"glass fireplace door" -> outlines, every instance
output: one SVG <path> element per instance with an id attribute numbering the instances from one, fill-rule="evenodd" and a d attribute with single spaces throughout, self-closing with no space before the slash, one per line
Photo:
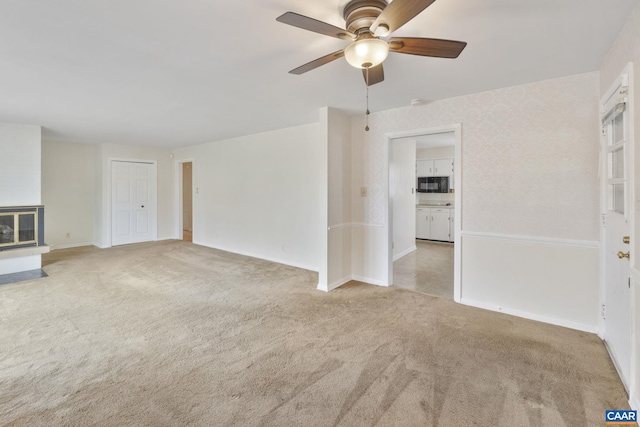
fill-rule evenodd
<path id="1" fill-rule="evenodd" d="M 0 214 L 0 247 L 23 245 L 28 246 L 33 245 L 37 245 L 37 224 L 35 212 L 4 212 Z"/>

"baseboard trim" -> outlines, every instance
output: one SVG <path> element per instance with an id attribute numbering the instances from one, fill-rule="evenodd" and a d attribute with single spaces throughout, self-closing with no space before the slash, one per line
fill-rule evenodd
<path id="1" fill-rule="evenodd" d="M 307 270 L 317 272 L 319 272 L 319 268 L 305 264 L 297 263 L 272 257 L 267 257 L 258 254 L 230 249 L 225 247 L 213 245 L 199 241 L 195 241 L 191 243 L 198 245 L 227 252 L 250 257 L 260 259 L 267 261 L 290 266 Z"/>
<path id="2" fill-rule="evenodd" d="M 598 327 L 569 320 L 552 317 L 510 308 L 488 303 L 481 302 L 464 298 L 461 298 L 460 303 L 464 305 L 507 314 L 527 319 L 564 327 L 590 333 L 598 334 Z"/>
<path id="3" fill-rule="evenodd" d="M 637 395 L 633 394 L 630 394 L 629 400 L 628 402 L 632 410 L 640 411 L 640 400 L 639 400 Z"/>
<path id="4" fill-rule="evenodd" d="M 403 257 L 417 250 L 417 246 L 413 245 L 415 246 L 409 248 L 395 256 L 394 256 L 393 260 L 394 262 Z"/>
<path id="5" fill-rule="evenodd" d="M 631 378 L 625 379 L 622 373 L 622 370 L 619 363 L 617 358 L 606 340 L 603 339 L 603 343 L 606 349 L 610 359 L 624 387 L 626 392 L 630 396 L 631 392 L 630 385 L 627 381 L 631 381 Z"/>
<path id="6" fill-rule="evenodd" d="M 378 286 L 384 287 L 388 287 L 390 286 L 386 284 L 381 281 L 375 279 L 364 277 L 365 276 L 351 275 L 351 280 L 359 281 L 362 282 Z"/>
<path id="7" fill-rule="evenodd" d="M 385 287 L 389 287 L 389 286 L 378 280 L 361 276 L 355 275 L 346 276 L 328 285 L 326 288 L 319 284 L 318 285 L 317 289 L 325 292 L 329 292 L 351 281 L 357 281 L 377 286 Z"/>
<path id="8" fill-rule="evenodd" d="M 563 239 L 544 237 L 517 235 L 503 234 L 495 233 L 479 232 L 461 231 L 461 237 L 471 238 L 512 241 L 522 243 L 527 243 L 574 247 L 593 248 L 600 248 L 600 241 Z"/>
<path id="9" fill-rule="evenodd" d="M 317 289 L 325 292 L 329 292 L 347 283 L 352 280 L 352 276 L 347 276 L 334 282 L 325 287 L 318 284 L 318 285 Z"/>
<path id="10" fill-rule="evenodd" d="M 61 245 L 57 245 L 51 246 L 51 250 L 67 249 L 79 247 L 90 246 L 98 246 L 91 242 L 83 242 L 81 243 L 67 244 Z"/>

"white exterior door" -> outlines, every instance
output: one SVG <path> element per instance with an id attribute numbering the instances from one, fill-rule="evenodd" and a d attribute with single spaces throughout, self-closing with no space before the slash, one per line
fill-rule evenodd
<path id="1" fill-rule="evenodd" d="M 134 243 L 156 240 L 157 235 L 156 226 L 156 180 L 157 172 L 156 165 L 152 163 L 143 163 L 120 161 L 112 161 L 112 223 L 111 230 L 113 246 Z"/>
<path id="2" fill-rule="evenodd" d="M 633 179 L 629 153 L 628 128 L 628 112 L 624 98 L 620 97 L 621 92 L 619 87 L 609 101 L 604 103 L 605 115 L 603 121 L 603 156 L 606 160 L 606 175 L 604 181 L 605 206 L 604 211 L 604 239 L 605 283 L 603 312 L 604 324 L 603 338 L 624 383 L 628 390 L 630 376 L 631 352 L 631 312 L 630 265 L 630 220 L 633 214 L 631 207 L 629 184 Z"/>

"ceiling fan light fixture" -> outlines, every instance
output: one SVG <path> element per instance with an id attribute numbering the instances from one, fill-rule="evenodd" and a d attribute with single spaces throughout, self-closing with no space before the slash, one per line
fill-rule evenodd
<path id="1" fill-rule="evenodd" d="M 345 48 L 344 53 L 347 62 L 353 67 L 362 69 L 374 67 L 382 63 L 387 58 L 389 51 L 389 44 L 383 40 L 375 38 L 366 38 L 354 42 Z"/>

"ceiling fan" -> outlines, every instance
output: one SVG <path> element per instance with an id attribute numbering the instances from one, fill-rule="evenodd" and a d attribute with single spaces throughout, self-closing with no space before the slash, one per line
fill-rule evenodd
<path id="1" fill-rule="evenodd" d="M 412 19 L 436 0 L 395 0 L 388 4 L 386 0 L 352 0 L 342 9 L 346 25 L 346 30 L 312 18 L 292 12 L 287 12 L 277 18 L 277 21 L 310 31 L 352 42 L 346 48 L 329 54 L 289 71 L 289 73 L 300 75 L 344 56 L 350 65 L 362 69 L 365 82 L 368 86 L 384 81 L 384 75 L 382 63 L 390 52 L 442 58 L 456 58 L 466 46 L 466 42 L 439 39 L 406 37 L 393 37 L 387 40 L 383 39 Z"/>

